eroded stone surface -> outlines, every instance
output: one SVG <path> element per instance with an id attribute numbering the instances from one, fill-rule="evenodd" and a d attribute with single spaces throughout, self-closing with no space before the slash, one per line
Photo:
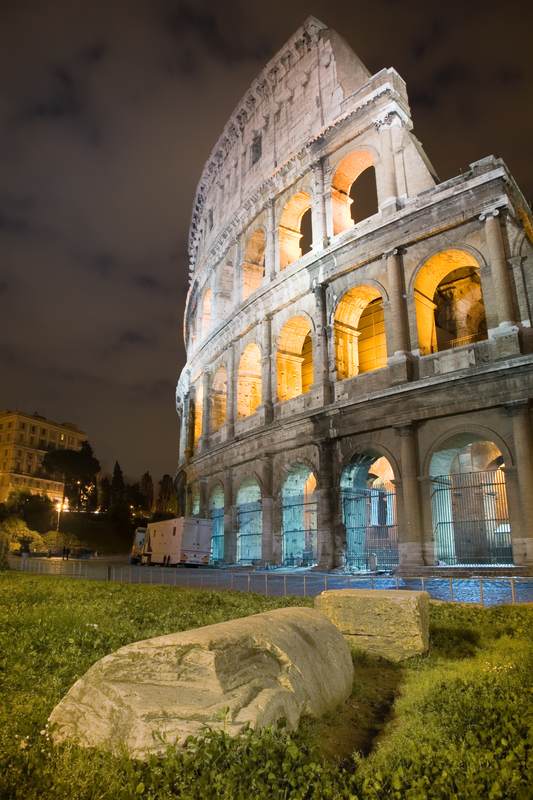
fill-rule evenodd
<path id="1" fill-rule="evenodd" d="M 393 661 L 400 661 L 425 652 L 429 644 L 429 594 L 421 591 L 370 590 L 342 589 L 324 592 L 315 598 L 315 608 L 327 617 L 342 633 L 347 641 L 374 656 L 381 656 Z"/>
<path id="2" fill-rule="evenodd" d="M 124 747 L 136 758 L 163 751 L 164 746 L 156 736 L 182 744 L 188 735 L 198 735 L 204 725 L 220 727 L 219 713 L 227 706 L 226 729 L 233 734 L 238 733 L 248 721 L 253 728 L 260 729 L 285 716 L 289 728 L 294 728 L 303 714 L 317 718 L 334 709 L 348 698 L 352 690 L 353 667 L 348 647 L 338 629 L 321 614 L 311 609 L 296 608 L 278 610 L 131 644 L 100 660 L 77 682 L 52 712 L 50 721 L 58 726 L 53 735 L 56 744 L 70 736 L 83 746 L 99 746 L 114 750 Z"/>

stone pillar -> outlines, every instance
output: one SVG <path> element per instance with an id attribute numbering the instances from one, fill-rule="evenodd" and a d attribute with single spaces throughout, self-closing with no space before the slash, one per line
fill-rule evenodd
<path id="1" fill-rule="evenodd" d="M 397 185 L 392 144 L 391 127 L 391 114 L 385 119 L 374 122 L 379 132 L 379 141 L 381 161 L 380 178 L 378 185 L 378 199 L 379 207 L 382 212 L 391 213 L 397 210 Z"/>
<path id="2" fill-rule="evenodd" d="M 188 411 L 187 426 L 187 434 L 185 456 L 185 461 L 188 461 L 192 457 L 194 449 L 194 421 L 193 410 L 191 406 L 190 397 L 189 393 Z"/>
<path id="3" fill-rule="evenodd" d="M 274 522 L 273 517 L 274 503 L 272 495 L 273 489 L 273 468 L 272 457 L 269 453 L 261 457 L 263 493 L 262 498 L 262 530 L 261 553 L 261 563 L 273 563 L 273 546 Z"/>
<path id="4" fill-rule="evenodd" d="M 311 164 L 313 175 L 313 183 L 314 199 L 312 215 L 313 232 L 313 242 L 312 246 L 314 251 L 320 251 L 326 248 L 329 243 L 326 228 L 326 213 L 324 191 L 324 177 L 323 160 L 320 159 Z"/>
<path id="5" fill-rule="evenodd" d="M 233 504 L 233 471 L 231 467 L 225 470 L 224 489 L 224 559 L 225 563 L 235 563 L 236 557 L 236 510 Z"/>
<path id="6" fill-rule="evenodd" d="M 429 566 L 434 565 L 436 561 L 433 517 L 431 499 L 432 479 L 429 475 L 419 479 L 420 492 L 421 498 L 422 524 L 422 554 L 424 563 Z"/>
<path id="7" fill-rule="evenodd" d="M 521 324 L 526 327 L 530 327 L 532 319 L 528 297 L 528 292 L 524 276 L 523 263 L 526 257 L 522 256 L 518 256 L 506 260 L 512 269 L 517 302 Z"/>
<path id="8" fill-rule="evenodd" d="M 315 351 L 313 355 L 313 383 L 311 389 L 319 404 L 324 405 L 331 403 L 332 393 L 332 386 L 329 378 L 330 372 L 330 360 L 328 346 L 327 325 L 326 290 L 327 284 L 318 284 L 314 286 L 315 304 L 315 324 L 316 328 L 315 343 Z"/>
<path id="9" fill-rule="evenodd" d="M 317 570 L 322 571 L 331 569 L 337 566 L 342 566 L 342 551 L 336 553 L 336 540 L 334 527 L 335 507 L 333 493 L 338 489 L 334 487 L 333 466 L 333 456 L 335 441 L 327 439 L 317 442 L 319 454 L 319 479 L 318 484 L 319 488 L 315 489 L 317 508 Z"/>
<path id="10" fill-rule="evenodd" d="M 271 366 L 271 344 L 272 340 L 271 331 L 271 316 L 267 315 L 262 321 L 261 334 L 262 355 L 261 364 L 261 404 L 260 409 L 263 413 L 262 424 L 269 424 L 273 418 L 272 389 Z"/>
<path id="11" fill-rule="evenodd" d="M 233 438 L 234 434 L 235 409 L 236 403 L 234 356 L 234 344 L 231 342 L 226 351 L 226 366 L 227 386 L 226 409 L 226 420 L 221 427 L 223 442 Z"/>
<path id="12" fill-rule="evenodd" d="M 403 517 L 398 533 L 400 567 L 410 568 L 424 565 L 422 554 L 422 519 L 418 472 L 418 453 L 416 425 L 410 422 L 406 422 L 395 427 L 401 439 L 401 465 L 402 471 Z"/>
<path id="13" fill-rule="evenodd" d="M 388 362 L 392 384 L 404 383 L 412 378 L 412 363 L 409 350 L 409 339 L 407 323 L 407 312 L 404 294 L 404 278 L 402 258 L 399 249 L 394 249 L 384 254 L 383 258 L 387 260 L 387 268 L 389 288 L 389 307 L 383 309 L 389 318 L 386 328 L 387 336 L 387 349 L 389 355 Z M 391 339 L 390 344 L 388 340 L 389 335 Z"/>
<path id="14" fill-rule="evenodd" d="M 208 517 L 208 508 L 207 485 L 207 478 L 200 478 L 199 482 L 200 502 L 199 514 L 200 518 L 207 519 Z"/>
<path id="15" fill-rule="evenodd" d="M 187 450 L 188 438 L 190 395 L 188 390 L 183 396 L 183 400 L 181 405 L 180 422 L 179 456 L 179 465 L 183 464 L 187 457 Z"/>
<path id="16" fill-rule="evenodd" d="M 207 365 L 203 371 L 202 381 L 203 385 L 203 400 L 202 423 L 202 428 L 198 443 L 199 452 L 202 452 L 208 449 L 209 443 L 211 401 L 210 382 L 210 369 Z"/>
<path id="17" fill-rule="evenodd" d="M 485 222 L 485 233 L 494 288 L 494 292 L 498 309 L 499 327 L 509 327 L 514 325 L 514 314 L 510 284 L 509 284 L 507 264 L 499 219 L 499 210 L 494 210 L 482 214 L 479 219 Z"/>
<path id="18" fill-rule="evenodd" d="M 528 399 L 507 405 L 506 409 L 512 418 L 515 456 L 518 478 L 519 498 L 522 524 L 520 531 L 512 531 L 513 549 L 515 564 L 521 564 L 533 568 L 533 446 Z"/>
<path id="19" fill-rule="evenodd" d="M 269 282 L 275 278 L 276 270 L 276 258 L 275 241 L 276 237 L 275 214 L 275 203 L 274 199 L 269 199 L 267 203 L 267 229 L 266 238 L 265 261 L 265 282 Z"/>

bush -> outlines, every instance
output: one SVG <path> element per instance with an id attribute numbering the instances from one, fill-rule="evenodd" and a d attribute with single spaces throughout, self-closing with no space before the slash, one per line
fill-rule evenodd
<path id="1" fill-rule="evenodd" d="M 10 549 L 9 545 L 9 541 L 6 535 L 2 532 L 0 532 L 0 570 L 9 569 L 9 562 L 8 558 Z"/>
<path id="2" fill-rule="evenodd" d="M 4 522 L 0 523 L 0 531 L 8 540 L 11 550 L 17 550 L 21 547 L 27 545 L 30 550 L 41 552 L 46 548 L 43 539 L 37 532 L 30 530 L 25 522 L 21 519 L 15 516 L 10 516 Z"/>

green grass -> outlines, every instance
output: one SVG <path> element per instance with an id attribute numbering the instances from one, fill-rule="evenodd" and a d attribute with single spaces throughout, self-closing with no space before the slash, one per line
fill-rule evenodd
<path id="1" fill-rule="evenodd" d="M 164 758 L 144 763 L 67 745 L 54 748 L 44 732 L 49 713 L 70 687 L 96 660 L 130 642 L 289 605 L 313 605 L 311 600 L 267 598 L 239 593 L 186 591 L 167 587 L 130 586 L 0 572 L 0 800 L 129 800 L 135 798 L 174 798 L 211 800 L 325 798 L 430 798 L 533 798 L 533 634 L 533 608 L 508 606 L 489 609 L 445 604 L 431 607 L 431 648 L 427 655 L 413 659 L 401 668 L 400 689 L 388 719 L 368 757 L 359 756 L 345 769 L 320 757 L 320 725 L 306 721 L 291 736 L 275 729 L 231 739 L 223 733 L 212 733 L 187 752 L 169 750 Z M 380 687 L 370 679 L 392 665 L 354 653 L 354 661 L 360 680 L 355 680 L 353 700 L 380 704 Z"/>

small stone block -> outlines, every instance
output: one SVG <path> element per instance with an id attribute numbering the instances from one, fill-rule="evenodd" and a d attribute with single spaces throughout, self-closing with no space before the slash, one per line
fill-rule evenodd
<path id="1" fill-rule="evenodd" d="M 315 609 L 325 615 L 342 633 L 348 642 L 373 656 L 381 656 L 393 661 L 400 661 L 425 652 L 429 645 L 429 593 L 421 591 L 342 589 L 322 592 L 315 600 Z"/>

